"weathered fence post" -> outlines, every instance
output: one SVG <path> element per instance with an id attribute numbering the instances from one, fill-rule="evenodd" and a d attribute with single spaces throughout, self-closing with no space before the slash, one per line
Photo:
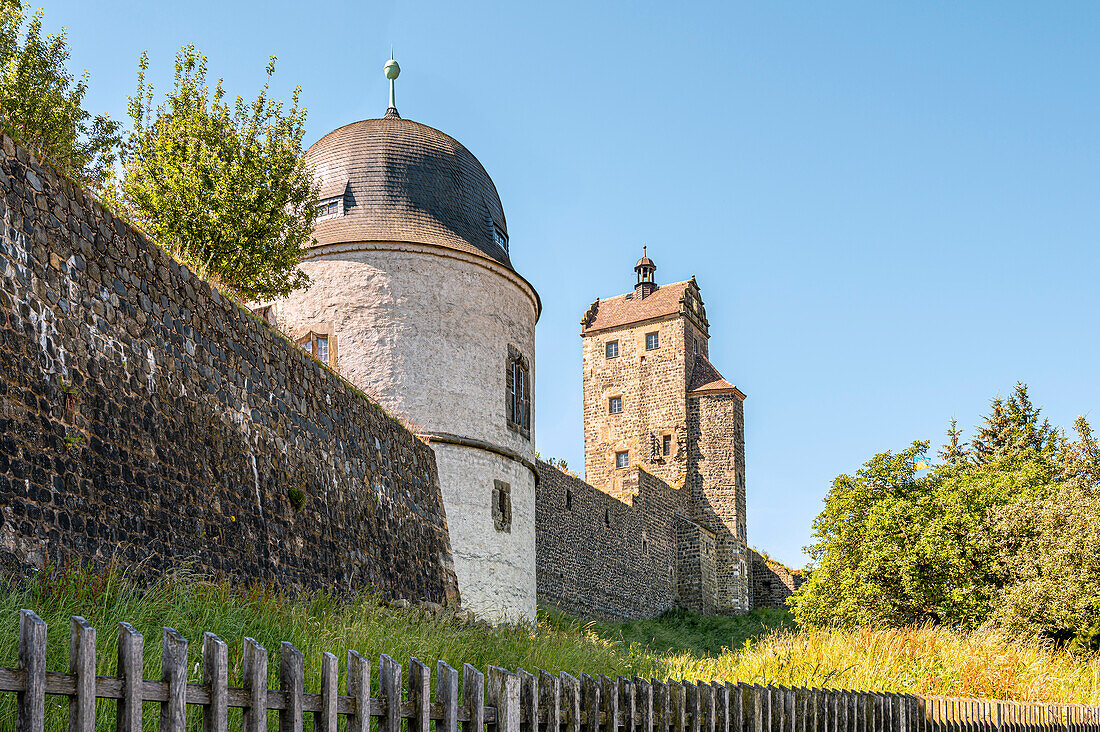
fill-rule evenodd
<path id="1" fill-rule="evenodd" d="M 633 684 L 636 690 L 636 706 L 640 712 L 640 723 L 638 728 L 638 732 L 654 732 L 654 700 L 653 687 L 651 683 L 643 679 L 636 677 Z"/>
<path id="2" fill-rule="evenodd" d="M 545 728 L 546 732 L 560 732 L 561 726 L 561 708 L 562 704 L 561 691 L 561 682 L 560 678 L 544 670 L 540 670 L 538 687 L 539 693 L 538 705 L 546 709 L 546 719 Z"/>
<path id="3" fill-rule="evenodd" d="M 203 732 L 225 732 L 228 728 L 228 646 L 213 633 L 205 632 L 203 639 L 202 655 L 203 663 L 203 682 L 207 687 L 210 697 L 209 703 L 203 708 Z M 140 712 L 134 732 L 140 732 Z M 293 731 L 300 732 L 300 725 Z M 287 732 L 293 728 L 283 727 Z M 138 707 L 140 711 L 140 701 Z"/>
<path id="4" fill-rule="evenodd" d="M 242 681 L 248 700 L 248 704 L 243 713 L 243 732 L 265 732 L 267 725 L 267 651 L 259 642 L 250 637 L 245 637 L 243 649 L 242 672 Z"/>
<path id="5" fill-rule="evenodd" d="M 46 652 L 47 630 L 45 622 L 32 611 L 25 609 L 20 612 L 18 667 L 25 673 L 24 689 L 17 696 L 17 713 L 16 726 L 17 732 L 40 732 L 44 729 L 45 711 Z"/>
<path id="6" fill-rule="evenodd" d="M 321 707 L 314 717 L 314 732 L 337 732 L 338 716 L 337 712 L 338 694 L 338 658 L 330 652 L 324 652 L 322 656 L 321 695 Z"/>
<path id="7" fill-rule="evenodd" d="M 118 633 L 118 672 L 122 680 L 122 696 L 118 704 L 116 716 L 118 732 L 141 732 L 142 726 L 143 674 L 143 636 L 128 623 L 120 622 Z"/>
<path id="8" fill-rule="evenodd" d="M 520 706 L 521 710 L 520 725 L 522 732 L 538 732 L 538 688 L 537 677 L 523 669 L 518 667 L 516 674 L 519 680 L 520 690 Z"/>
<path id="9" fill-rule="evenodd" d="M 303 699 L 304 685 L 304 654 L 290 643 L 285 641 L 280 644 L 280 690 L 284 693 L 286 700 L 285 708 L 279 711 L 279 732 L 302 732 L 304 723 Z"/>
<path id="10" fill-rule="evenodd" d="M 600 689 L 598 681 L 587 674 L 582 674 L 580 679 L 586 725 L 586 732 L 600 732 L 599 718 L 601 705 L 600 700 Z"/>
<path id="11" fill-rule="evenodd" d="M 436 700 L 442 707 L 442 719 L 436 722 L 435 732 L 458 732 L 458 671 L 440 659 L 436 667 Z M 365 728 L 362 732 L 369 732 Z M 556 727 L 553 732 L 557 732 Z"/>
<path id="12" fill-rule="evenodd" d="M 699 690 L 695 683 L 687 680 L 681 680 L 681 687 L 685 702 L 684 706 L 688 732 L 701 732 L 701 707 L 699 695 Z"/>
<path id="13" fill-rule="evenodd" d="M 716 682 L 712 682 L 712 687 L 715 701 L 716 715 L 716 728 L 717 732 L 731 732 L 731 697 L 730 688 L 728 684 Z"/>
<path id="14" fill-rule="evenodd" d="M 606 726 L 605 728 L 607 732 L 616 732 L 619 725 L 619 699 L 618 686 L 616 681 L 604 675 L 599 675 L 601 700 L 606 714 Z"/>
<path id="15" fill-rule="evenodd" d="M 188 641 L 174 629 L 165 627 L 162 632 L 162 644 L 161 673 L 162 681 L 167 684 L 167 699 L 161 703 L 160 718 L 160 732 L 184 732 L 186 721 L 187 654 Z"/>
<path id="16" fill-rule="evenodd" d="M 625 732 L 635 732 L 636 728 L 636 721 L 635 717 L 637 709 L 637 700 L 635 694 L 635 687 L 632 681 L 619 675 L 617 679 L 617 683 L 619 691 L 619 708 L 622 719 L 622 725 Z"/>
<path id="17" fill-rule="evenodd" d="M 566 711 L 565 732 L 581 732 L 581 710 L 582 706 L 580 681 L 565 672 L 560 672 L 561 691 Z"/>
<path id="18" fill-rule="evenodd" d="M 463 723 L 463 732 L 485 732 L 485 723 L 484 705 L 485 699 L 485 679 L 483 674 L 473 666 L 469 664 L 463 664 L 463 706 L 467 709 L 469 721 Z"/>
<path id="19" fill-rule="evenodd" d="M 488 684 L 487 701 L 489 706 L 495 707 L 496 713 L 496 732 L 520 732 L 520 691 L 519 678 L 505 669 L 491 665 L 488 669 Z M 598 707 L 595 713 L 598 726 Z"/>
<path id="20" fill-rule="evenodd" d="M 401 667 L 396 661 L 386 654 L 382 654 L 380 658 L 379 671 L 379 680 L 380 696 L 384 699 L 385 708 L 384 715 L 379 719 L 378 732 L 401 732 L 401 720 L 400 711 L 402 694 Z"/>
<path id="21" fill-rule="evenodd" d="M 75 675 L 75 694 L 69 698 L 69 732 L 94 732 L 95 722 L 96 678 L 96 630 L 82 617 L 72 615 L 70 629 L 70 672 Z"/>
<path id="22" fill-rule="evenodd" d="M 347 661 L 347 676 L 346 685 L 348 695 L 353 698 L 355 710 L 348 716 L 347 732 L 369 732 L 370 724 L 370 696 L 371 672 L 369 660 L 354 650 L 349 650 Z M 455 732 L 452 728 L 449 732 Z"/>
<path id="23" fill-rule="evenodd" d="M 430 724 L 430 676 L 428 667 L 417 658 L 411 657 L 408 664 L 408 699 L 413 705 L 413 718 L 408 722 L 407 732 L 429 732 Z"/>
<path id="24" fill-rule="evenodd" d="M 654 679 L 652 682 L 654 698 L 654 721 L 657 732 L 668 732 L 671 722 L 671 711 L 669 690 L 667 684 Z"/>
<path id="25" fill-rule="evenodd" d="M 671 724 L 670 728 L 672 732 L 687 732 L 687 713 L 686 694 L 682 684 L 672 680 L 667 681 L 669 700 L 669 706 L 671 713 Z"/>

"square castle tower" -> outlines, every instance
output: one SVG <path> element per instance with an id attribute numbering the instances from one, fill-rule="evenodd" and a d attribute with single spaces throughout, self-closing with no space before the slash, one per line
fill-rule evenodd
<path id="1" fill-rule="evenodd" d="M 627 503 L 634 502 L 641 470 L 659 479 L 680 495 L 676 517 L 680 595 L 685 604 L 707 612 L 734 613 L 750 610 L 751 600 L 746 524 L 743 407 L 744 393 L 726 380 L 709 361 L 709 323 L 696 279 L 659 286 L 653 277 L 657 266 L 645 255 L 636 265 L 637 282 L 633 292 L 593 303 L 582 320 L 585 459 L 585 480 L 592 486 Z"/>

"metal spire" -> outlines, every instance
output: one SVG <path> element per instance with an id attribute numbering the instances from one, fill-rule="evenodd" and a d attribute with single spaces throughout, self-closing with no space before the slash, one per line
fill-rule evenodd
<path id="1" fill-rule="evenodd" d="M 390 83 L 389 94 L 389 108 L 396 111 L 395 92 L 395 81 L 398 77 L 400 73 L 400 67 L 393 57 L 392 45 L 391 47 L 391 58 L 384 66 L 384 73 Z"/>

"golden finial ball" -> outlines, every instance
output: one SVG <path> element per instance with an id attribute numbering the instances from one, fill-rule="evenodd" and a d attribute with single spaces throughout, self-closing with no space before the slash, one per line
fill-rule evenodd
<path id="1" fill-rule="evenodd" d="M 392 80 L 397 79 L 400 73 L 400 66 L 394 59 L 390 59 L 384 66 L 384 73 L 387 79 Z"/>

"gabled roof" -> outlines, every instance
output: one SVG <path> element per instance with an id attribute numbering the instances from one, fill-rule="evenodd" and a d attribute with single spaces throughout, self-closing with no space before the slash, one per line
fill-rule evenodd
<path id="1" fill-rule="evenodd" d="M 727 381 L 707 359 L 700 355 L 695 355 L 695 361 L 688 390 L 688 396 L 695 396 L 709 394 L 723 394 L 730 393 L 735 394 L 741 399 L 747 398 L 745 394 L 734 385 Z"/>
<path id="2" fill-rule="evenodd" d="M 641 298 L 634 292 L 621 295 L 605 300 L 596 300 L 582 321 L 582 332 L 587 333 L 674 314 L 680 311 L 684 292 L 691 280 L 661 285 L 645 298 Z"/>

